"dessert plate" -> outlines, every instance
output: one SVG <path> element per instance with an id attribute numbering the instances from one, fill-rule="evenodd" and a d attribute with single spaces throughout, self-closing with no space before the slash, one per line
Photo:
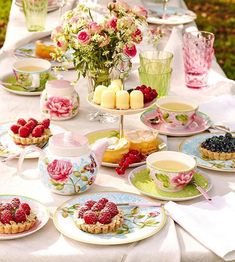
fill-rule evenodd
<path id="1" fill-rule="evenodd" d="M 122 210 L 124 214 L 124 225 L 114 233 L 102 234 L 92 234 L 84 232 L 78 228 L 76 226 L 73 220 L 73 213 L 75 210 L 73 206 L 76 204 L 82 204 L 88 200 L 98 200 L 104 197 L 115 203 L 130 203 L 137 202 L 139 203 L 154 202 L 139 195 L 123 192 L 98 192 L 100 193 L 83 194 L 72 199 L 66 202 L 59 207 L 57 209 L 54 214 L 53 219 L 55 225 L 58 231 L 59 231 L 64 235 L 70 238 L 81 242 L 99 245 L 118 245 L 138 241 L 149 237 L 160 231 L 166 223 L 166 215 L 162 207 L 141 207 L 119 206 Z M 70 215 L 65 217 L 63 209 L 68 207 Z"/>
<path id="2" fill-rule="evenodd" d="M 149 119 L 154 119 L 157 117 L 156 108 L 151 108 L 143 113 L 140 117 L 141 121 L 147 126 L 157 130 L 160 134 L 162 134 L 170 136 L 189 136 L 197 134 L 202 132 L 208 129 L 212 124 L 212 123 L 209 117 L 205 114 L 201 112 L 197 112 L 197 115 L 194 122 L 188 127 L 182 130 L 176 130 L 168 129 L 165 125 L 165 124 L 161 122 L 157 122 L 156 124 L 151 123 Z"/>
<path id="3" fill-rule="evenodd" d="M 56 3 L 56 1 L 51 1 L 51 5 L 48 1 L 48 7 L 47 11 L 50 12 L 54 11 L 58 9 L 59 9 L 59 7 Z M 16 5 L 22 8 L 23 8 L 22 1 L 23 0 L 16 0 L 15 3 Z"/>
<path id="4" fill-rule="evenodd" d="M 13 73 L 11 74 L 5 75 L 1 80 L 0 85 L 3 89 L 7 91 L 18 95 L 29 96 L 37 96 L 41 95 L 41 94 L 44 89 L 44 87 L 40 87 L 34 90 L 35 91 L 30 91 L 23 87 L 24 86 L 19 85 Z M 50 73 L 48 81 L 49 80 L 57 79 Z M 47 81 L 46 79 L 45 81 Z M 4 84 L 5 83 L 7 84 Z"/>
<path id="5" fill-rule="evenodd" d="M 157 187 L 154 182 L 149 175 L 149 172 L 145 165 L 140 167 L 136 168 L 129 173 L 128 177 L 129 183 L 133 186 L 143 194 L 151 197 L 154 198 L 162 200 L 175 201 L 183 201 L 193 199 L 201 196 L 201 193 L 197 190 L 195 185 L 191 184 L 188 184 L 183 190 L 176 192 L 166 192 L 159 189 Z M 198 173 L 194 175 L 194 179 L 196 183 L 200 186 L 207 192 L 211 189 L 212 185 L 210 179 L 206 175 L 201 173 L 201 171 L 198 172 Z"/>
<path id="6" fill-rule="evenodd" d="M 119 137 L 119 131 L 111 129 L 103 129 L 105 130 L 100 130 L 92 132 L 86 134 L 87 138 L 88 138 L 89 144 L 92 144 L 99 139 L 101 139 L 107 137 Z M 165 136 L 159 136 L 157 139 L 159 140 L 159 144 L 165 143 L 163 144 L 167 145 L 167 137 Z M 111 167 L 118 167 L 118 164 L 114 163 L 102 162 L 102 166 Z M 141 161 L 141 162 L 130 164 L 129 168 L 134 167 L 136 167 L 142 165 L 143 165 L 147 162 L 145 161 Z M 167 146 L 166 145 L 163 149 L 159 149 L 162 150 L 167 150 Z"/>
<path id="7" fill-rule="evenodd" d="M 163 15 L 163 10 L 162 6 L 157 6 L 153 4 L 148 4 L 148 8 L 150 11 L 149 17 L 147 18 L 147 22 L 149 23 L 156 24 L 175 25 L 177 25 L 189 23 L 195 20 L 197 16 L 196 15 L 195 13 L 189 10 L 177 7 L 170 7 L 172 6 L 167 7 L 166 14 L 164 18 L 162 17 Z"/>
<path id="8" fill-rule="evenodd" d="M 36 200 L 27 197 L 15 195 L 0 195 L 0 202 L 3 201 L 7 201 L 13 198 L 13 197 L 17 197 L 18 198 L 24 202 L 28 203 L 32 209 L 35 213 L 37 217 L 37 221 L 35 225 L 29 230 L 21 233 L 11 234 L 0 234 L 0 240 L 7 240 L 21 238 L 27 236 L 36 232 L 46 225 L 49 219 L 49 214 L 46 207 Z"/>
<path id="9" fill-rule="evenodd" d="M 187 139 L 182 142 L 180 146 L 180 151 L 189 155 L 195 156 L 197 161 L 197 165 L 200 167 L 211 170 L 219 171 L 224 172 L 235 172 L 235 159 L 231 160 L 223 160 L 225 161 L 219 160 L 211 160 L 204 157 L 203 158 L 199 150 L 199 148 L 200 144 L 208 138 L 215 136 L 215 134 L 202 134 L 200 135 L 194 136 Z M 216 135 L 223 135 L 224 134 L 217 134 L 216 132 Z"/>
<path id="10" fill-rule="evenodd" d="M 15 124 L 15 122 L 6 122 L 8 123 L 4 123 L 0 124 L 0 157 L 7 157 L 20 154 L 23 150 L 23 148 L 19 146 L 16 145 L 13 141 L 8 132 L 10 130 L 10 126 L 13 124 Z M 65 131 L 65 129 L 57 125 L 55 125 L 51 124 L 50 127 L 52 134 L 54 134 L 61 133 Z M 37 152 L 33 152 L 26 155 L 26 158 L 37 158 L 39 157 L 39 153 Z"/>
<path id="11" fill-rule="evenodd" d="M 156 101 L 156 99 L 148 103 L 144 104 L 144 108 L 136 109 L 130 109 L 124 110 L 112 109 L 101 107 L 100 105 L 96 104 L 92 101 L 93 97 L 93 93 L 91 93 L 90 95 L 89 93 L 87 100 L 90 105 L 95 108 L 101 111 L 107 112 L 108 113 L 116 115 L 127 115 L 136 114 L 141 112 L 147 109 L 148 109 L 154 105 Z"/>

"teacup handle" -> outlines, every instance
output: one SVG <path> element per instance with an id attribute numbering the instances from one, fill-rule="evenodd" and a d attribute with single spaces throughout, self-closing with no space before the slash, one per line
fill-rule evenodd
<path id="1" fill-rule="evenodd" d="M 40 148 L 36 146 L 32 145 L 30 146 L 26 146 L 28 147 L 24 148 L 20 155 L 17 165 L 17 174 L 21 175 L 21 171 L 23 163 L 24 160 L 26 155 L 31 152 L 34 152 L 35 151 L 40 153 L 40 157 L 41 156 L 45 155 L 45 152 Z"/>

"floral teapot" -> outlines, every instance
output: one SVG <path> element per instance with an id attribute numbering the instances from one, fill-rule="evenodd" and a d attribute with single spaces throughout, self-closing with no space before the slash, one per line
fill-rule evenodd
<path id="1" fill-rule="evenodd" d="M 90 150 L 88 140 L 87 138 L 76 133 L 68 132 L 67 132 L 54 135 L 50 138 L 48 147 L 44 150 L 41 149 L 35 146 L 30 146 L 24 149 L 20 157 L 18 164 L 18 172 L 19 174 L 26 154 L 32 151 L 38 151 L 40 154 L 38 165 L 42 182 L 53 192 L 58 194 L 67 195 L 82 193 L 91 187 L 94 182 L 98 172 L 98 168 L 101 163 L 104 152 L 108 144 L 107 140 L 101 140 L 96 142 Z"/>

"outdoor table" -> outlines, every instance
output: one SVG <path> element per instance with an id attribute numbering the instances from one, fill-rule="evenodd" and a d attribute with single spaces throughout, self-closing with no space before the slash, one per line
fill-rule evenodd
<path id="1" fill-rule="evenodd" d="M 145 240 L 130 244 L 115 246 L 102 246 L 85 244 L 69 239 L 56 230 L 51 218 L 46 226 L 36 233 L 21 239 L 1 241 L 0 256 L 0 261 L 53 261 L 102 261 L 165 261 L 188 261 L 214 261 L 224 261 L 202 245 L 183 229 L 168 218 L 166 225 L 159 233 Z M 0 164 L 0 194 L 16 194 L 28 196 L 40 201 L 52 210 L 57 206 L 71 198 L 71 196 L 63 196 L 51 193 L 48 189 L 43 186 L 38 177 L 37 159 L 25 160 L 23 167 L 23 177 L 16 174 L 17 159 Z M 173 31 L 169 41 L 165 43 L 167 49 L 174 53 L 173 74 L 171 83 L 170 94 L 183 95 L 187 97 L 197 97 L 199 102 L 206 101 L 214 96 L 228 93 L 233 94 L 232 86 L 234 82 L 227 79 L 214 59 L 209 78 L 209 87 L 203 90 L 191 90 L 185 87 L 182 54 L 182 27 L 176 27 Z M 40 118 L 39 101 L 39 96 L 18 96 L 0 89 L 0 122 L 13 121 L 20 117 L 29 117 Z M 76 87 L 80 97 L 80 112 L 74 119 L 53 123 L 71 131 L 78 131 L 83 134 L 93 131 L 113 127 L 114 125 L 88 121 L 88 113 L 95 110 L 86 103 L 87 89 L 87 79 L 81 79 Z M 7 51 L 20 46 L 28 40 L 32 41 L 49 34 L 50 29 L 44 33 L 28 33 L 25 27 L 23 14 L 13 2 L 11 10 L 6 40 L 3 50 Z M 110 191 L 120 191 L 140 193 L 128 183 L 127 176 L 118 176 L 113 168 L 101 167 L 94 186 L 87 192 Z M 202 171 L 209 175 L 213 185 L 210 196 L 223 195 L 235 189 L 235 178 L 234 173 L 226 173 L 204 170 Z M 126 116 L 124 126 L 128 129 L 145 128 L 137 115 Z M 3 52 L 1 56 L 0 66 L 2 75 L 5 70 L 10 72 L 14 58 Z M 138 57 L 133 62 L 133 69 L 126 85 L 134 87 L 138 84 Z M 184 138 L 175 137 L 168 137 L 168 150 L 177 150 Z M 75 80 L 77 75 L 73 69 L 63 73 L 64 79 Z M 58 17 L 58 12 L 49 13 L 49 18 L 55 26 L 55 21 Z M 171 0 L 170 5 L 186 7 L 184 3 L 178 0 Z M 201 197 L 190 201 L 184 201 L 183 204 L 188 205 L 204 199 Z M 138 46 L 139 50 L 147 49 L 146 42 Z M 195 23 L 191 23 L 187 28 L 194 27 Z"/>

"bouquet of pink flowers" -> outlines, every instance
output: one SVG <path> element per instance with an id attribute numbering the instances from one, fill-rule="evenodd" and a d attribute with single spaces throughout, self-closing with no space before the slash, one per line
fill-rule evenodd
<path id="1" fill-rule="evenodd" d="M 65 13 L 63 20 L 62 25 L 57 27 L 52 33 L 52 38 L 58 48 L 57 55 L 57 59 L 62 57 L 68 50 L 72 50 L 73 54 L 73 60 L 75 67 L 78 72 L 78 79 L 80 75 L 98 77 L 103 73 L 108 75 L 113 68 L 118 64 L 121 55 L 131 58 L 135 56 L 137 52 L 136 47 L 142 40 L 142 33 L 139 26 L 146 23 L 147 11 L 143 7 L 135 6 L 132 9 L 126 2 L 117 2 L 108 4 L 108 14 L 99 22 L 94 21 L 94 19 L 89 8 L 80 4 L 74 9 Z"/>

